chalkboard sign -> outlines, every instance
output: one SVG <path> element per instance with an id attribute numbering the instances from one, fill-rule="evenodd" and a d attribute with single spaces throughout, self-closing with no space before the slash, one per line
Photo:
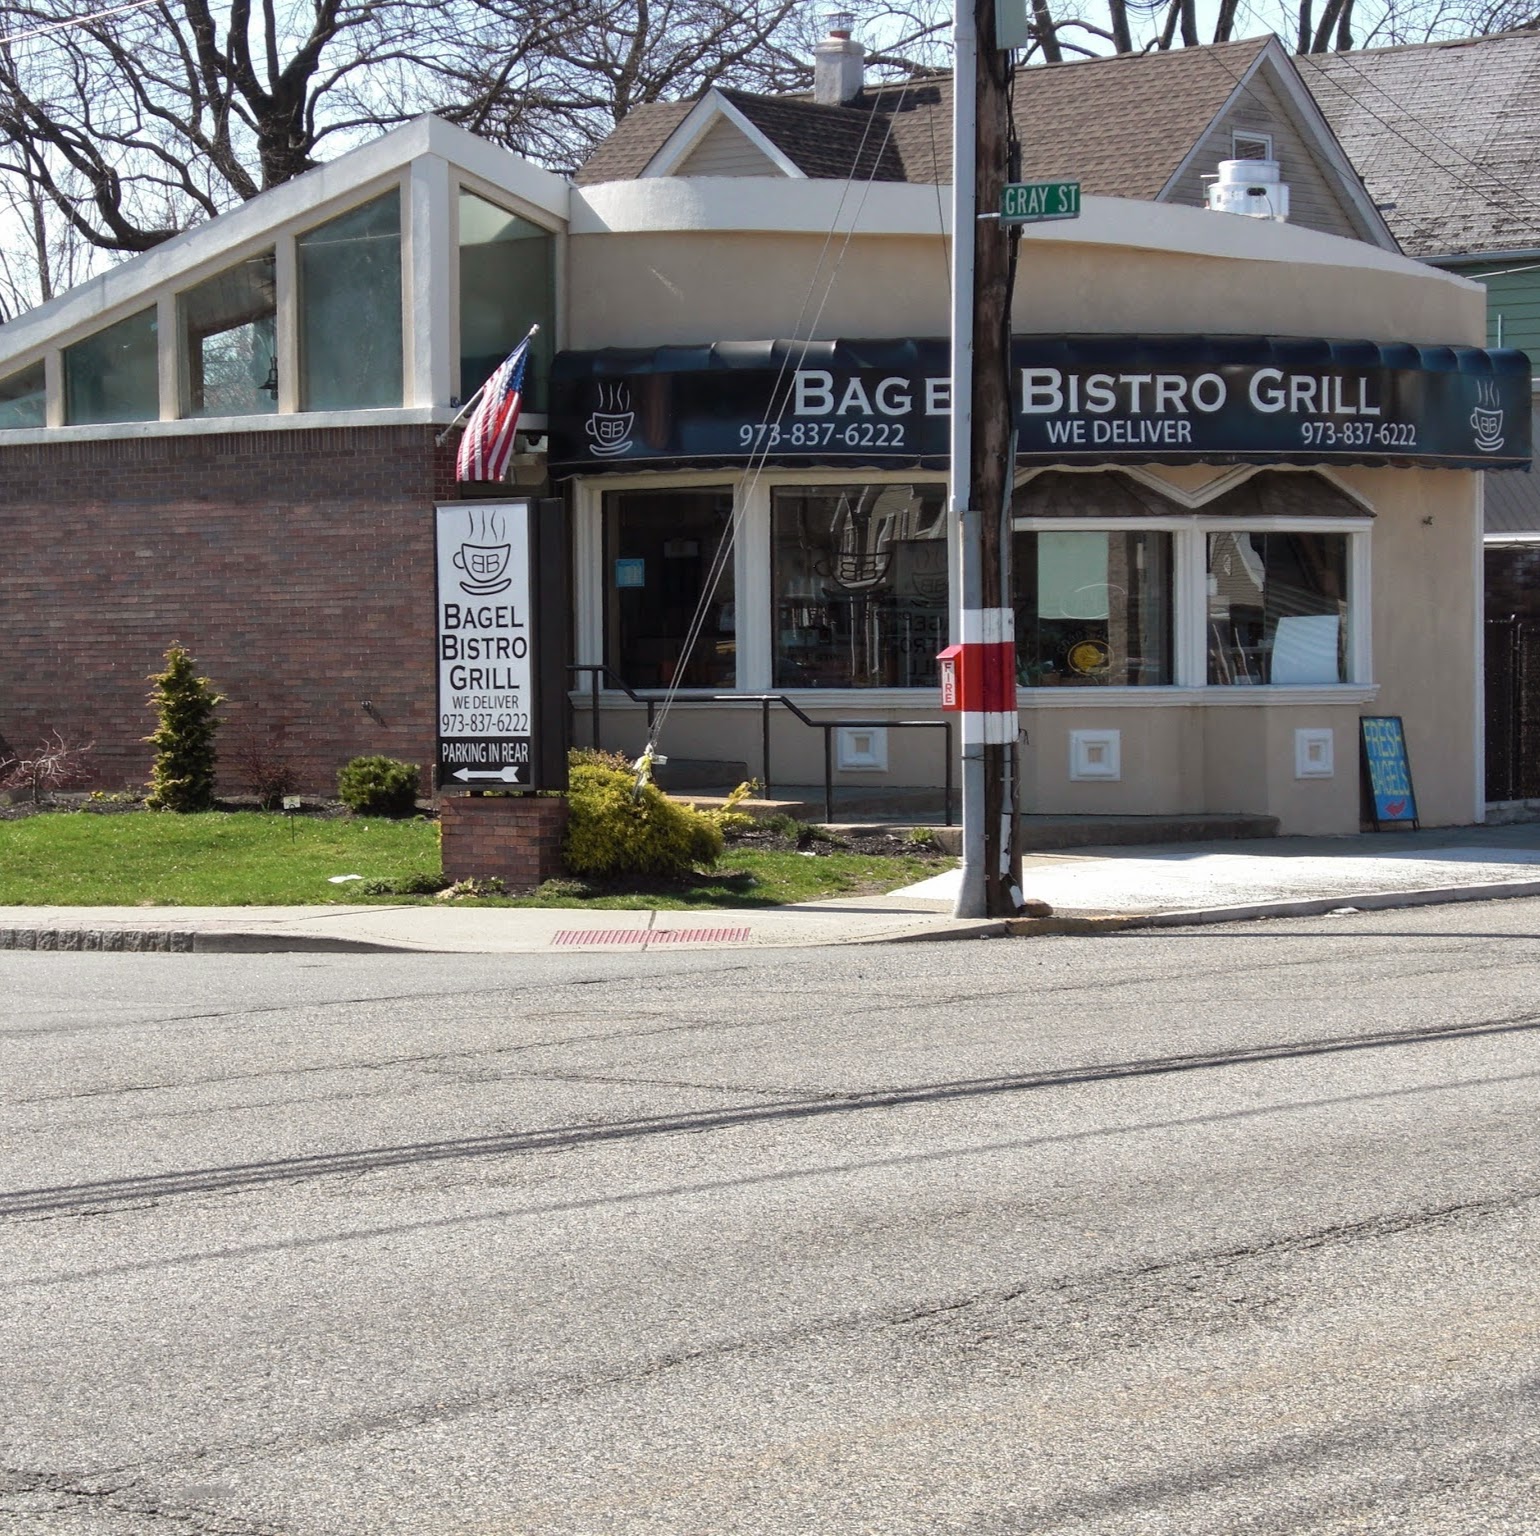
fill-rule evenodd
<path id="1" fill-rule="evenodd" d="M 1414 828 L 1418 826 L 1418 818 L 1401 716 L 1361 717 L 1361 736 L 1364 771 L 1375 830 L 1389 824 L 1410 823 Z"/>

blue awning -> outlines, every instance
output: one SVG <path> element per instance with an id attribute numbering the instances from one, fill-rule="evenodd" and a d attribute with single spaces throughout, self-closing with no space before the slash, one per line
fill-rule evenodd
<path id="1" fill-rule="evenodd" d="M 1066 335 L 1019 337 L 1012 344 L 1010 389 L 1021 463 L 1223 463 L 1362 464 L 1479 469 L 1528 468 L 1530 460 L 1530 360 L 1519 350 L 1294 337 Z M 560 353 L 553 366 L 551 463 L 558 473 L 634 468 L 694 468 L 749 464 L 945 468 L 949 415 L 949 353 L 944 338 L 798 342 L 767 340 Z"/>

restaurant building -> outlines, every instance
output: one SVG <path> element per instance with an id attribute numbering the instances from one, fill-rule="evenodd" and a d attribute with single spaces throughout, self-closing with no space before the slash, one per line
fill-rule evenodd
<path id="1" fill-rule="evenodd" d="M 953 630 L 956 560 L 946 495 L 947 202 L 934 183 L 797 174 L 696 174 L 685 159 L 573 185 L 428 118 L 212 221 L 0 330 L 0 503 L 8 556 L 0 575 L 0 733 L 14 749 L 52 728 L 96 743 L 102 783 L 143 782 L 146 677 L 171 641 L 186 643 L 229 699 L 230 729 L 290 752 L 313 791 L 361 751 L 433 761 L 433 516 L 448 500 L 552 494 L 564 499 L 571 541 L 572 663 L 606 670 L 596 712 L 603 744 L 638 750 L 647 737 L 645 694 L 678 690 L 662 751 L 762 768 L 765 693 L 786 697 L 811 720 L 861 719 L 834 741 L 838 783 L 876 788 L 942 784 L 940 736 L 898 722 L 940 718 L 935 656 Z M 1424 824 L 1480 819 L 1481 472 L 1528 465 L 1529 361 L 1486 348 L 1483 290 L 1368 240 L 1188 206 L 1089 194 L 1077 219 L 1028 228 L 1012 318 L 1011 393 L 1019 438 L 1011 516 L 1025 809 L 1084 814 L 1260 813 L 1301 834 L 1360 826 L 1359 718 L 1402 716 Z M 509 485 L 457 487 L 442 428 L 506 349 L 536 320 L 543 326 Z M 821 781 L 822 735 L 779 706 L 769 716 L 777 782 Z M 582 672 L 573 675 L 577 739 L 595 716 Z M 725 145 L 698 122 L 690 130 L 714 157 Z"/>

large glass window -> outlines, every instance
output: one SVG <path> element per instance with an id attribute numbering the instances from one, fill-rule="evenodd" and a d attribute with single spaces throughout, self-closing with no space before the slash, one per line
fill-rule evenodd
<path id="1" fill-rule="evenodd" d="M 1016 532 L 1013 543 L 1018 681 L 1026 686 L 1165 685 L 1172 683 L 1172 541 L 1170 533 L 1154 530 L 1098 531 L 1068 530 Z"/>
<path id="2" fill-rule="evenodd" d="M 157 312 L 153 306 L 127 318 L 63 350 L 66 421 L 70 424 L 88 424 L 159 419 L 157 344 Z"/>
<path id="3" fill-rule="evenodd" d="M 612 492 L 605 496 L 606 663 L 615 674 L 633 687 L 732 688 L 736 681 L 736 613 L 734 565 L 731 548 L 733 498 L 730 488 Z M 705 613 L 699 636 L 687 657 L 685 642 L 704 597 Z M 710 584 L 719 554 L 726 555 L 718 581 Z"/>
<path id="4" fill-rule="evenodd" d="M 948 578 L 944 486 L 889 484 L 780 488 L 772 497 L 773 681 L 776 687 L 886 687 L 937 686 L 936 653 L 947 644 Z"/>
<path id="5" fill-rule="evenodd" d="M 297 241 L 300 308 L 301 409 L 326 410 L 398 407 L 403 403 L 403 349 L 400 212 L 399 192 L 393 191 L 300 236 Z"/>
<path id="6" fill-rule="evenodd" d="M 192 418 L 267 413 L 277 410 L 278 373 L 274 252 L 268 251 L 252 257 L 181 294 L 178 301 L 183 346 L 184 412 Z"/>
<path id="7" fill-rule="evenodd" d="M 0 429 L 15 429 L 31 427 L 42 427 L 46 425 L 46 396 L 44 364 L 38 363 L 0 381 Z"/>
<path id="8" fill-rule="evenodd" d="M 524 397 L 529 410 L 546 410 L 545 390 L 554 341 L 554 237 L 549 231 L 464 190 L 459 195 L 460 320 L 460 398 L 467 401 L 535 323 L 542 327 L 532 343 Z"/>
<path id="9" fill-rule="evenodd" d="M 1330 532 L 1254 532 L 1236 530 L 1209 533 L 1207 541 L 1208 633 L 1208 680 L 1210 684 L 1245 685 L 1333 684 L 1346 680 L 1348 536 Z"/>

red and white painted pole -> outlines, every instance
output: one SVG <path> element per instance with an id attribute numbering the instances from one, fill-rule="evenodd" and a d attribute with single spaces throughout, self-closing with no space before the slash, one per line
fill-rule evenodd
<path id="1" fill-rule="evenodd" d="M 955 0 L 952 236 L 951 428 L 949 442 L 949 511 L 953 531 L 952 627 L 955 706 L 962 713 L 962 879 L 954 914 L 960 917 L 1013 916 L 1022 906 L 1016 787 L 1019 730 L 1010 567 L 1010 504 L 1014 467 L 1007 373 L 1009 362 L 1009 254 L 999 222 L 989 224 L 984 252 L 979 251 L 979 208 L 998 209 L 1006 171 L 1006 80 L 1010 58 L 996 49 L 981 57 L 994 40 L 994 0 Z"/>

